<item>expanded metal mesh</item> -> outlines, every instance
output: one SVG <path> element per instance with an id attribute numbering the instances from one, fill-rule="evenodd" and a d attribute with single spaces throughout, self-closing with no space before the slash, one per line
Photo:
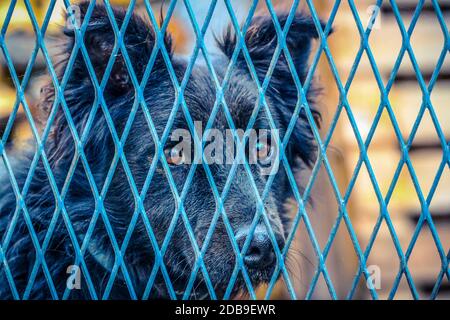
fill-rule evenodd
<path id="1" fill-rule="evenodd" d="M 17 0 L 11 1 L 0 35 L 0 45 L 17 92 L 17 99 L 0 144 L 0 154 L 7 171 L 17 201 L 16 212 L 0 244 L 0 259 L 14 299 L 25 299 L 29 297 L 38 272 L 43 271 L 53 299 L 67 299 L 71 292 L 67 288 L 62 296 L 57 293 L 45 256 L 58 219 L 62 215 L 75 253 L 74 265 L 79 265 L 92 299 L 108 299 L 118 272 L 122 273 L 132 299 L 148 298 L 158 273 L 163 275 L 171 299 L 177 297 L 163 259 L 178 220 L 182 219 L 195 254 L 196 261 L 183 296 L 187 300 L 190 296 L 198 273 L 202 273 L 211 298 L 217 298 L 203 259 L 219 219 L 223 220 L 237 259 L 224 299 L 229 299 L 238 275 L 242 274 L 251 299 L 257 297 L 242 259 L 249 248 L 252 236 L 248 236 L 241 252 L 224 208 L 224 201 L 230 189 L 239 161 L 243 161 L 257 200 L 257 209 L 250 231 L 252 235 L 261 217 L 266 225 L 277 259 L 277 265 L 264 297 L 270 298 L 277 279 L 281 273 L 291 299 L 297 298 L 291 276 L 286 268 L 285 261 L 300 222 L 304 222 L 315 253 L 317 268 L 308 289 L 306 297 L 311 299 L 319 279 L 322 275 L 331 297 L 338 298 L 325 263 L 341 222 L 345 224 L 358 259 L 359 266 L 347 298 L 353 298 L 361 277 L 369 279 L 367 260 L 382 223 L 387 225 L 400 261 L 399 269 L 390 292 L 390 299 L 396 294 L 402 277 L 406 278 L 413 297 L 419 299 L 419 294 L 408 266 L 408 262 L 423 224 L 428 223 L 442 264 L 431 297 L 435 299 L 445 276 L 450 282 L 449 253 L 445 251 L 430 214 L 429 207 L 444 169 L 450 166 L 449 147 L 430 99 L 431 94 L 450 47 L 449 32 L 438 1 L 433 0 L 432 4 L 445 39 L 445 43 L 431 79 L 427 85 L 420 71 L 410 40 L 425 1 L 419 1 L 409 26 L 405 26 L 396 1 L 390 1 L 403 40 L 401 49 L 386 86 L 383 81 L 369 44 L 371 29 L 364 27 L 354 1 L 347 0 L 360 35 L 360 46 L 346 83 L 342 82 L 327 42 L 336 14 L 342 1 L 336 1 L 323 30 L 313 1 L 305 0 L 318 32 L 320 43 L 315 53 L 305 82 L 301 83 L 286 43 L 286 38 L 300 1 L 294 0 L 284 27 L 280 26 L 274 6 L 270 0 L 265 1 L 277 34 L 277 46 L 264 81 L 260 82 L 245 42 L 245 35 L 255 13 L 259 1 L 252 1 L 247 19 L 241 27 L 229 0 L 223 0 L 237 36 L 237 44 L 222 82 L 216 74 L 205 44 L 204 38 L 218 1 L 212 0 L 203 25 L 199 25 L 190 0 L 183 1 L 196 36 L 195 47 L 183 78 L 178 82 L 163 38 L 176 5 L 176 0 L 169 2 L 165 20 L 160 27 L 148 0 L 143 2 L 156 36 L 156 43 L 141 81 L 137 77 L 123 40 L 136 3 L 130 0 L 124 21 L 119 29 L 109 0 L 104 1 L 116 42 L 102 79 L 98 79 L 83 40 L 96 1 L 92 1 L 81 26 L 75 28 L 75 44 L 62 78 L 58 78 L 44 39 L 56 1 L 51 0 L 43 22 L 39 24 L 29 0 L 24 0 L 36 37 L 36 43 L 23 78 L 17 75 L 5 37 Z M 272 185 L 274 175 L 270 177 L 262 193 L 258 191 L 242 146 L 234 162 L 225 186 L 220 193 L 207 162 L 202 161 L 217 206 L 204 243 L 199 246 L 185 210 L 184 203 L 198 165 L 194 161 L 182 190 L 178 192 L 163 151 L 178 110 L 182 110 L 200 155 L 206 137 L 198 136 L 183 94 L 197 58 L 203 56 L 216 90 L 216 101 L 205 130 L 211 128 L 219 111 L 224 111 L 230 129 L 236 129 L 223 95 L 229 84 L 231 72 L 240 54 L 244 56 L 251 75 L 258 88 L 259 102 L 252 114 L 243 139 L 247 140 L 260 109 L 266 111 L 271 129 L 276 129 L 265 95 L 277 62 L 283 53 L 287 60 L 299 98 L 284 138 L 276 137 L 280 150 L 281 163 L 287 174 L 298 208 L 285 247 L 280 251 L 263 204 Z M 423 193 L 408 152 L 426 110 L 430 114 L 443 150 L 443 158 L 428 194 Z M 406 251 L 402 249 L 387 208 L 401 172 L 405 165 L 410 173 L 422 210 L 413 237 Z M 403 60 L 409 58 L 424 98 L 408 140 L 404 141 L 389 99 L 389 94 Z M 388 114 L 402 153 L 388 192 L 383 196 L 374 173 L 367 152 L 384 110 Z M 341 193 L 326 153 L 341 112 L 347 112 L 361 154 L 346 192 Z M 367 55 L 380 92 L 381 102 L 366 139 L 361 136 L 347 95 L 364 54 Z M 324 53 L 339 91 L 339 104 L 328 132 L 322 140 L 306 97 L 320 58 Z M 318 146 L 318 158 L 304 192 L 300 192 L 284 151 L 300 112 L 305 112 Z M 347 209 L 347 204 L 362 166 L 367 168 L 380 208 L 380 213 L 366 249 L 361 247 Z M 162 55 L 176 93 L 173 109 L 164 134 L 159 137 L 144 98 L 143 92 L 158 54 Z M 339 213 L 324 248 L 320 247 L 305 207 L 321 166 L 325 168 L 339 206 Z M 143 204 L 153 176 L 159 163 L 163 166 L 166 177 L 177 204 L 177 209 L 161 247 L 155 237 Z M 156 147 L 156 152 L 142 190 L 138 190 L 123 150 L 136 114 L 140 110 L 144 113 Z M 120 136 L 111 118 L 103 94 L 118 53 L 123 57 L 135 91 L 135 99 L 126 126 Z M 81 133 L 77 132 L 71 113 L 63 95 L 77 55 L 81 52 L 96 94 L 87 124 Z M 76 153 L 61 191 L 57 186 L 44 148 L 59 107 L 63 111 L 76 146 Z M 135 203 L 134 213 L 123 241 L 119 246 L 103 203 L 119 163 L 124 167 Z M 85 144 L 93 125 L 94 116 L 100 108 L 104 114 L 115 146 L 115 154 L 102 189 L 97 187 L 84 151 Z M 10 159 L 5 151 L 5 145 L 11 131 L 20 105 L 24 108 L 37 148 L 25 183 L 21 189 L 15 178 Z M 84 168 L 96 205 L 88 230 L 80 246 L 65 205 L 65 199 L 76 168 L 80 162 Z M 25 200 L 39 160 L 43 164 L 56 201 L 56 207 L 45 237 L 41 244 L 34 229 Z M 40 135 L 23 92 L 29 82 L 36 59 L 40 52 L 43 56 L 56 93 L 56 97 L 45 127 Z M 124 260 L 124 255 L 137 222 L 141 217 L 155 253 L 155 260 L 143 296 L 137 295 Z M 26 289 L 22 296 L 18 292 L 5 255 L 10 243 L 20 214 L 24 218 L 36 252 L 36 257 Z M 96 292 L 84 257 L 96 223 L 99 219 L 103 221 L 115 255 L 115 261 L 103 293 Z M 369 290 L 373 299 L 378 298 L 377 291 L 369 281 Z M 73 4 L 67 0 L 63 0 L 67 9 Z M 380 8 L 384 1 L 380 0 L 375 3 Z"/>

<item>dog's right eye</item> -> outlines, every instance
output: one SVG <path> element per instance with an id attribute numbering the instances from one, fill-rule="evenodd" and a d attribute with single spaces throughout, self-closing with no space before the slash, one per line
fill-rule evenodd
<path id="1" fill-rule="evenodd" d="M 176 147 L 169 147 L 164 150 L 164 154 L 167 162 L 170 166 L 174 166 L 184 164 L 185 160 L 185 156 L 183 150 Z"/>

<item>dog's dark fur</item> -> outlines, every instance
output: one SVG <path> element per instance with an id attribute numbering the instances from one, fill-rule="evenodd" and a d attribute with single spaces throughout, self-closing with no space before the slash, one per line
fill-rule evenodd
<path id="1" fill-rule="evenodd" d="M 5 173 L 0 178 L 0 237 L 8 267 L 20 298 L 25 293 L 36 259 L 36 252 L 29 230 L 31 223 L 40 245 L 46 244 L 45 261 L 60 298 L 66 288 L 67 268 L 75 262 L 74 248 L 68 232 L 68 223 L 56 202 L 43 161 L 39 160 L 36 170 L 25 184 L 35 150 L 29 150 L 13 164 L 14 180 Z M 93 176 L 88 178 L 82 158 L 78 160 L 64 200 L 64 208 L 79 245 L 83 244 L 91 220 L 101 209 L 101 203 L 95 200 L 92 189 L 102 191 L 110 167 L 117 152 L 105 115 L 100 107 L 93 118 L 93 126 L 87 134 L 83 152 Z M 102 296 L 116 257 L 110 241 L 112 231 L 121 246 L 137 205 L 123 164 L 120 159 L 102 203 L 113 230 L 108 230 L 100 213 L 86 248 L 84 258 L 97 294 Z M 44 150 L 56 184 L 61 193 L 78 148 L 61 105 L 53 106 L 55 95 L 53 85 L 44 88 L 41 109 L 46 118 L 56 112 Z M 64 97 L 79 137 L 84 137 L 92 106 L 99 102 L 84 60 L 79 51 L 64 92 Z M 160 161 L 148 189 L 143 206 L 160 248 L 176 211 L 176 204 L 163 167 Z M 175 101 L 176 93 L 162 56 L 159 52 L 144 91 L 145 100 L 159 137 L 163 134 Z M 123 149 L 139 193 L 143 187 L 156 150 L 144 112 L 139 108 Z M 249 72 L 244 56 L 240 53 L 224 94 L 236 127 L 245 129 L 258 98 L 258 92 Z M 135 100 L 135 91 L 120 50 L 104 92 L 105 101 L 120 138 L 123 132 Z M 266 96 L 275 123 L 283 137 L 299 96 L 283 53 L 275 68 Z M 186 213 L 201 248 L 216 208 L 216 204 L 204 170 L 201 164 L 196 170 L 184 203 Z M 142 216 L 138 217 L 124 257 L 124 262 L 138 297 L 142 296 L 153 266 L 153 249 Z M 180 215 L 163 259 L 177 294 L 183 294 L 195 260 L 193 251 L 183 220 Z M 235 257 L 223 220 L 219 219 L 204 260 L 218 297 L 223 296 L 235 264 Z M 97 4 L 91 16 L 84 41 L 97 77 L 101 81 L 115 42 L 114 35 L 105 8 Z M 223 206 L 235 233 L 250 225 L 256 210 L 256 201 L 249 178 L 240 165 Z M 245 41 L 260 81 L 264 79 L 277 44 L 277 36 L 270 17 L 255 17 L 247 31 Z M 216 98 L 216 91 L 205 65 L 197 63 L 183 93 L 192 119 L 206 125 Z M 137 78 L 141 80 L 155 44 L 155 34 L 144 20 L 133 14 L 125 35 L 125 44 Z M 290 229 L 286 201 L 293 194 L 284 168 L 281 164 L 265 204 L 281 248 Z M 318 37 L 312 18 L 300 13 L 294 18 L 286 41 L 301 81 L 305 80 L 312 39 Z M 306 115 L 301 112 L 286 150 L 290 165 L 296 170 L 315 161 L 315 144 Z M 236 38 L 230 29 L 217 41 L 223 55 L 213 58 L 215 71 L 222 81 L 236 45 Z M 29 290 L 29 297 L 35 299 L 51 298 L 43 268 L 39 266 L 34 284 Z M 57 74 L 62 79 L 75 43 L 75 34 L 67 28 L 65 34 L 64 51 L 57 64 Z M 179 82 L 183 78 L 188 61 L 173 54 L 170 35 L 163 39 Z M 110 293 L 110 298 L 130 298 L 121 267 Z M 230 165 L 211 165 L 211 172 L 221 193 L 230 170 Z M 169 167 L 179 193 L 183 189 L 190 165 Z M 0 299 L 13 298 L 3 262 L 0 268 Z M 265 270 L 248 270 L 254 285 L 270 281 L 274 266 Z M 168 298 L 166 286 L 159 270 L 150 298 Z M 16 209 L 22 200 L 15 195 L 10 181 L 17 181 L 18 188 L 27 187 L 23 199 L 27 212 Z M 193 290 L 193 298 L 206 297 L 203 278 L 200 271 Z M 71 298 L 91 298 L 83 273 L 82 289 L 71 291 Z M 268 178 L 252 166 L 255 182 L 261 193 Z M 229 129 L 224 113 L 220 111 L 212 127 L 220 129 Z M 188 128 L 182 109 L 177 112 L 173 128 Z M 270 128 L 266 114 L 261 111 L 253 128 Z M 120 28 L 125 15 L 124 11 L 115 8 L 114 15 Z M 246 287 L 239 276 L 233 293 Z M 89 6 L 87 2 L 80 5 L 83 18 Z M 51 238 L 45 239 L 50 225 L 55 228 Z M 287 15 L 278 15 L 281 26 L 285 24 Z"/>

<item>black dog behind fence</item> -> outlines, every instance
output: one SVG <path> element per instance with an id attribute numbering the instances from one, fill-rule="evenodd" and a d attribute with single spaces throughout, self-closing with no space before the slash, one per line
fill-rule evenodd
<path id="1" fill-rule="evenodd" d="M 246 20 L 240 25 L 230 0 L 223 1 L 232 24 L 216 37 L 217 54 L 209 54 L 204 38 L 218 1 L 210 1 L 205 19 L 199 24 L 190 0 L 182 1 L 196 37 L 192 55 L 187 58 L 174 52 L 175 45 L 168 29 L 177 1 L 168 2 L 166 12 L 159 17 L 153 11 L 150 1 L 143 1 L 146 18 L 133 13 L 137 2 L 131 1 L 126 9 L 115 8 L 109 1 L 84 1 L 74 4 L 63 0 L 67 12 L 66 23 L 58 41 L 59 54 L 49 51 L 44 40 L 55 3 L 51 0 L 43 22 L 38 22 L 31 1 L 24 0 L 36 37 L 35 48 L 23 74 L 18 74 L 5 38 L 17 1 L 10 2 L 0 35 L 0 46 L 17 94 L 13 110 L 2 126 L 0 152 L 3 165 L 0 180 L 0 299 L 7 299 L 206 299 L 257 298 L 257 288 L 264 284 L 263 298 L 270 298 L 277 282 L 281 280 L 292 300 L 297 298 L 288 262 L 299 225 L 303 222 L 316 259 L 317 268 L 306 291 L 306 298 L 312 298 L 319 279 L 323 278 L 331 298 L 338 298 L 326 261 L 340 224 L 344 224 L 356 253 L 358 266 L 346 298 L 353 298 L 361 279 L 365 281 L 372 298 L 378 298 L 377 288 L 372 279 L 373 271 L 366 261 L 382 223 L 387 224 L 400 264 L 389 297 L 394 297 L 401 280 L 405 276 L 414 299 L 420 297 L 407 263 L 423 225 L 428 224 L 441 262 L 440 271 L 431 291 L 431 298 L 436 298 L 444 280 L 450 280 L 449 258 L 435 226 L 429 207 L 444 170 L 450 166 L 449 146 L 430 97 L 450 47 L 448 28 L 438 2 L 430 1 L 445 38 L 445 45 L 429 81 L 424 80 L 409 40 L 425 1 L 418 1 L 410 26 L 406 28 L 396 1 L 389 1 L 404 42 L 386 85 L 381 76 L 369 44 L 369 38 L 379 10 L 375 10 L 366 29 L 363 25 L 354 1 L 347 1 L 360 35 L 361 43 L 347 81 L 342 83 L 327 42 L 341 1 L 336 1 L 326 23 L 320 20 L 312 1 L 306 1 L 307 12 L 298 10 L 299 2 L 294 0 L 288 12 L 278 12 L 270 1 L 265 1 L 269 14 L 262 16 L 256 13 L 258 1 L 252 1 Z M 383 194 L 375 177 L 367 151 L 384 110 L 389 114 L 402 153 L 400 162 L 387 195 Z M 410 59 L 424 99 L 409 139 L 404 140 L 389 99 L 389 94 L 402 62 L 406 57 Z M 408 152 L 425 111 L 429 112 L 439 137 L 443 158 L 428 194 L 423 192 Z M 422 210 L 414 233 L 406 251 L 401 245 L 387 208 L 403 166 L 409 170 Z M 366 138 L 362 137 L 347 97 L 363 54 L 367 56 L 381 94 L 381 103 Z M 343 110 L 348 114 L 349 122 L 358 144 L 359 157 L 354 174 L 345 193 L 341 192 L 326 153 L 340 114 Z M 381 211 L 366 248 L 361 246 L 346 207 L 362 166 L 367 169 Z M 319 245 L 307 208 L 321 165 L 326 169 L 340 211 L 323 248 Z M 339 106 L 326 137 L 320 135 L 321 116 L 316 101 L 322 90 L 313 78 L 322 54 L 326 57 L 339 92 Z M 42 55 L 50 80 L 42 86 L 39 104 L 30 106 L 24 93 L 38 55 Z M 15 122 L 21 119 L 28 123 L 33 137 L 29 147 L 19 153 L 10 146 Z M 312 170 L 309 180 L 299 186 L 295 175 L 306 170 Z M 295 216 L 287 208 L 288 202 L 295 202 Z M 383 1 L 376 1 L 375 8 L 381 9 Z M 21 106 L 26 115 L 17 114 Z"/>

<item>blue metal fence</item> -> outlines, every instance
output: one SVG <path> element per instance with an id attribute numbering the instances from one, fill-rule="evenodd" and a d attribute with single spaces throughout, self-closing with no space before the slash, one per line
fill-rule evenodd
<path id="1" fill-rule="evenodd" d="M 246 46 L 244 38 L 259 1 L 253 1 L 247 18 L 241 29 L 229 0 L 224 0 L 237 36 L 237 44 L 224 79 L 220 81 L 214 69 L 203 39 L 218 1 L 212 0 L 203 25 L 199 25 L 190 1 L 183 0 L 196 36 L 195 48 L 181 83 L 176 77 L 164 42 L 164 35 L 177 2 L 173 0 L 169 3 L 164 23 L 159 26 L 148 0 L 144 1 L 146 11 L 157 36 L 156 43 L 141 81 L 137 78 L 123 41 L 124 34 L 137 0 L 131 0 L 123 23 L 119 29 L 109 0 L 103 1 L 116 38 L 115 45 L 102 79 L 98 79 L 82 40 L 96 1 L 91 3 L 82 25 L 75 29 L 76 41 L 63 77 L 59 81 L 43 39 L 46 33 L 56 0 L 51 0 L 43 23 L 39 25 L 29 0 L 24 0 L 36 37 L 36 44 L 23 78 L 19 78 L 5 42 L 5 36 L 17 0 L 12 0 L 0 34 L 0 45 L 17 92 L 17 99 L 0 144 L 0 154 L 8 173 L 17 201 L 16 213 L 0 246 L 0 259 L 14 299 L 28 299 L 39 269 L 43 270 L 52 296 L 56 299 L 68 299 L 70 292 L 68 288 L 61 297 L 57 292 L 44 256 L 59 217 L 63 218 L 75 251 L 74 265 L 79 265 L 89 289 L 92 299 L 108 299 L 117 275 L 120 269 L 132 299 L 148 298 L 158 273 L 162 274 L 171 298 L 177 298 L 163 259 L 178 220 L 182 218 L 195 254 L 196 261 L 183 297 L 189 299 L 197 275 L 201 271 L 212 300 L 217 298 L 203 260 L 218 220 L 223 219 L 237 259 L 224 299 L 230 298 L 235 281 L 241 271 L 251 298 L 257 298 L 242 259 L 251 242 L 251 236 L 247 238 L 241 252 L 236 241 L 223 204 L 230 188 L 239 162 L 243 162 L 258 202 L 257 212 L 253 220 L 250 235 L 254 232 L 258 221 L 262 218 L 269 232 L 277 259 L 277 265 L 264 298 L 270 297 L 277 278 L 281 274 L 292 299 L 297 299 L 293 284 L 285 265 L 285 259 L 299 224 L 303 219 L 314 250 L 318 266 L 306 296 L 310 299 L 322 274 L 331 297 L 338 298 L 325 263 L 341 223 L 345 224 L 358 258 L 359 266 L 347 298 L 353 298 L 361 277 L 370 278 L 366 262 L 383 221 L 387 224 L 401 263 L 390 294 L 393 298 L 404 275 L 415 299 L 419 295 L 408 267 L 408 262 L 423 224 L 428 223 L 442 263 L 431 297 L 435 299 L 445 276 L 450 282 L 449 255 L 444 249 L 430 214 L 429 207 L 444 169 L 450 166 L 450 148 L 429 98 L 450 48 L 449 31 L 437 0 L 431 1 L 445 38 L 445 44 L 428 86 L 423 78 L 409 41 L 425 1 L 418 1 L 411 23 L 406 28 L 395 0 L 390 2 L 404 42 L 386 86 L 383 81 L 369 45 L 370 27 L 364 28 L 354 0 L 347 0 L 362 41 L 347 82 L 343 84 L 326 39 L 342 1 L 335 2 L 326 26 L 322 29 L 313 1 L 306 0 L 321 40 L 305 82 L 301 83 L 285 40 L 300 1 L 294 0 L 285 26 L 280 25 L 273 5 L 270 0 L 265 1 L 278 37 L 277 47 L 264 81 L 260 82 Z M 277 62 L 282 52 L 287 59 L 299 97 L 286 134 L 282 140 L 277 136 L 281 159 L 299 207 L 285 247 L 280 251 L 266 214 L 264 203 L 273 182 L 273 174 L 262 192 L 258 191 L 244 153 L 242 144 L 224 188 L 219 192 L 206 161 L 202 162 L 216 202 L 216 210 L 202 248 L 198 245 L 184 207 L 184 201 L 198 164 L 194 161 L 182 190 L 178 191 L 163 153 L 177 111 L 181 109 L 185 116 L 197 149 L 196 156 L 204 157 L 201 149 L 205 144 L 205 137 L 198 136 L 183 94 L 197 57 L 203 56 L 216 89 L 216 101 L 205 130 L 211 128 L 219 111 L 223 111 L 231 129 L 236 129 L 224 98 L 233 66 L 242 52 L 252 77 L 257 85 L 260 102 L 253 112 L 244 137 L 246 142 L 259 112 L 264 108 L 272 129 L 277 129 L 264 96 Z M 408 153 L 426 109 L 430 113 L 443 149 L 443 157 L 429 194 L 423 194 Z M 423 102 L 409 138 L 404 141 L 388 97 L 402 61 L 409 58 L 412 64 L 423 96 Z M 389 116 L 402 152 L 402 156 L 386 196 L 382 195 L 374 173 L 367 152 L 382 114 L 386 110 Z M 415 232 L 406 251 L 402 249 L 387 208 L 400 174 L 404 166 L 409 170 L 422 210 Z M 367 55 L 381 95 L 381 102 L 367 138 L 362 139 L 347 96 L 363 54 Z M 319 156 L 304 192 L 300 193 L 284 151 L 301 110 L 305 111 L 318 146 Z M 306 97 L 322 54 L 326 56 L 339 91 L 340 101 L 329 131 L 323 140 L 320 135 Z M 341 194 L 327 156 L 327 149 L 342 111 L 347 113 L 360 150 L 359 159 L 345 194 Z M 367 247 L 361 248 L 347 210 L 347 204 L 362 166 L 367 169 L 380 206 L 380 213 Z M 162 54 L 176 92 L 176 99 L 164 133 L 159 138 L 144 98 L 143 93 L 158 53 Z M 321 166 L 325 168 L 330 179 L 339 208 L 339 213 L 324 248 L 320 248 L 305 207 Z M 172 220 L 164 242 L 159 246 L 147 217 L 143 204 L 158 163 L 162 164 L 177 205 L 177 211 Z M 118 52 L 122 54 L 135 89 L 135 100 L 123 133 L 119 135 L 110 116 L 103 94 Z M 157 149 L 143 187 L 139 193 L 130 170 L 123 148 L 138 110 L 143 111 Z M 104 112 L 115 146 L 115 155 L 102 190 L 98 189 L 83 149 L 92 126 L 95 114 L 99 108 Z M 84 131 L 78 134 L 63 94 L 77 56 L 81 52 L 95 89 L 95 100 Z M 76 155 L 61 191 L 57 187 L 44 147 L 57 112 L 60 107 L 64 113 L 76 146 Z M 135 210 L 123 242 L 119 246 L 103 203 L 119 161 L 125 170 L 135 202 Z M 21 190 L 14 176 L 10 160 L 4 149 L 20 105 L 24 108 L 37 148 L 26 182 Z M 56 200 L 55 211 L 43 243 L 38 242 L 25 201 L 38 161 L 42 161 Z M 142 218 L 155 253 L 155 261 L 143 297 L 137 296 L 123 257 L 139 217 Z M 96 209 L 80 247 L 64 203 L 75 169 L 80 162 L 83 166 L 96 202 Z M 36 259 L 23 297 L 18 292 L 4 254 L 8 249 L 20 212 L 25 220 L 36 251 Z M 39 52 L 43 54 L 46 65 L 56 92 L 56 97 L 44 130 L 39 134 L 24 94 Z M 115 253 L 115 261 L 102 296 L 95 290 L 84 257 L 98 218 L 103 220 Z M 368 282 L 371 298 L 379 298 L 376 289 Z M 63 0 L 68 9 L 71 5 L 69 0 Z M 378 0 L 375 4 L 380 7 L 384 1 Z"/>

